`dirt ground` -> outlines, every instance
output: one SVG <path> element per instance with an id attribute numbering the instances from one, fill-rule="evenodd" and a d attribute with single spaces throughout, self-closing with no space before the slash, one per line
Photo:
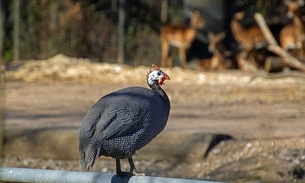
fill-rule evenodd
<path id="1" fill-rule="evenodd" d="M 190 71 L 185 71 L 176 68 L 172 69 L 165 68 L 164 71 L 168 73 L 171 78 L 163 88 L 167 93 L 171 101 L 171 112 L 166 130 L 172 130 L 222 134 L 232 136 L 233 140 L 222 141 L 212 149 L 206 158 L 192 160 L 168 159 L 136 160 L 136 166 L 147 175 L 223 181 L 232 182 L 305 182 L 305 79 L 298 77 L 287 77 L 275 79 L 256 78 L 252 80 L 252 74 L 235 71 L 229 71 L 217 73 Z M 102 96 L 112 91 L 132 85 L 138 85 L 146 87 L 145 76 L 147 69 L 140 68 L 128 69 L 129 75 L 125 75 L 124 69 L 112 74 L 98 77 L 106 77 L 105 81 L 91 80 L 83 80 L 79 81 L 67 79 L 61 79 L 48 72 L 50 79 L 33 80 L 27 81 L 20 76 L 20 68 L 8 72 L 5 87 L 5 128 L 51 126 L 64 127 L 68 126 L 77 128 L 89 108 Z M 12 156 L 5 154 L 3 166 L 28 167 L 50 169 L 79 170 L 78 160 L 62 160 Z M 104 158 L 93 167 L 92 171 L 115 173 L 115 160 Z M 123 80 L 117 81 L 112 79 L 120 75 L 124 75 Z M 19 73 L 18 77 L 13 77 L 13 73 Z M 122 167 L 128 169 L 126 161 Z M 107 83 L 107 77 L 113 78 Z M 136 78 L 141 75 L 140 79 Z"/>

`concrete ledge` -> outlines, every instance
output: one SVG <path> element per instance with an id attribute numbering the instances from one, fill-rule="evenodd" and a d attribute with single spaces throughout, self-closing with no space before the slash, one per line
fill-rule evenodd
<path id="1" fill-rule="evenodd" d="M 6 129 L 4 133 L 4 155 L 15 155 L 21 157 L 29 157 L 36 158 L 38 157 L 60 159 L 79 159 L 78 144 L 78 129 L 74 128 L 52 128 L 30 129 L 25 128 L 21 129 L 11 128 L 13 129 Z M 223 140 L 232 139 L 230 136 L 218 134 L 207 134 L 196 132 L 170 131 L 165 131 L 160 134 L 149 144 L 137 152 L 137 156 L 134 156 L 134 159 L 173 159 L 171 158 L 187 160 L 190 159 L 195 160 L 204 158 L 212 147 Z"/>

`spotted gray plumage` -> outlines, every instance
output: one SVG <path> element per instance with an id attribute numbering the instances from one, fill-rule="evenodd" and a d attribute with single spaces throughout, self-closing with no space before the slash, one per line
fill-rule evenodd
<path id="1" fill-rule="evenodd" d="M 170 103 L 166 94 L 160 86 L 165 80 L 170 78 L 157 67 L 158 66 L 153 65 L 153 70 L 149 73 L 147 82 L 151 89 L 135 86 L 122 89 L 111 93 L 103 97 L 95 103 L 85 116 L 81 124 L 79 131 L 79 141 L 80 165 L 83 170 L 88 170 L 94 163 L 99 156 L 109 156 L 117 160 L 117 174 L 123 175 L 127 172 L 121 172 L 119 159 L 123 159 L 128 158 L 131 168 L 129 174 L 137 173 L 132 160 L 132 155 L 134 155 L 136 151 L 146 145 L 164 129 L 169 115 L 170 107 Z"/>

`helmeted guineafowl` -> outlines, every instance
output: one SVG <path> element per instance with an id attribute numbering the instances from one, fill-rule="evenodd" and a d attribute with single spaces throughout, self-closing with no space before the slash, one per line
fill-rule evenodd
<path id="1" fill-rule="evenodd" d="M 164 80 L 170 79 L 168 75 L 159 69 L 157 65 L 152 65 L 152 69 L 147 78 L 147 83 L 151 89 L 133 86 L 116 91 L 104 96 L 96 102 L 88 112 L 84 118 L 79 129 L 79 142 L 80 164 L 81 168 L 86 171 L 91 167 L 100 156 L 109 156 L 116 159 L 116 172 L 118 176 L 135 175 L 144 175 L 137 171 L 133 162 L 132 156 L 138 150 L 146 145 L 164 129 L 168 119 L 170 108 L 170 102 L 167 95 L 160 86 L 164 84 Z M 130 172 L 121 172 L 120 159 L 128 159 L 130 166 Z"/>

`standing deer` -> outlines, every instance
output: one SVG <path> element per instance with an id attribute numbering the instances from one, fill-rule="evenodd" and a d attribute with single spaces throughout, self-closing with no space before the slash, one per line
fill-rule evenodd
<path id="1" fill-rule="evenodd" d="M 224 37 L 225 37 L 225 33 L 224 32 L 218 33 L 220 34 L 215 34 L 211 32 L 208 35 L 209 43 L 208 48 L 209 52 L 213 54 L 211 58 L 205 59 L 200 60 L 197 65 L 200 70 L 207 70 L 214 71 L 218 69 L 221 70 L 221 69 L 225 69 L 226 67 L 224 64 L 225 59 L 222 53 L 223 52 L 221 42 Z"/>
<path id="2" fill-rule="evenodd" d="M 255 49 L 258 49 L 263 47 L 267 45 L 266 39 L 265 38 L 262 32 L 258 26 L 253 26 L 247 29 L 243 28 L 241 24 L 240 23 L 241 20 L 244 16 L 244 12 L 239 12 L 234 15 L 232 20 L 231 23 L 231 27 L 233 35 L 235 39 L 239 44 L 242 48 L 241 52 L 238 57 L 242 59 L 242 62 L 239 58 L 238 63 L 240 69 L 244 70 L 243 67 L 244 63 L 240 63 L 245 61 L 246 60 L 252 64 L 253 66 L 257 67 L 256 61 L 255 60 L 251 54 L 255 53 Z"/>
<path id="3" fill-rule="evenodd" d="M 292 18 L 292 24 L 286 25 L 280 32 L 279 39 L 280 37 L 280 44 L 283 49 L 287 51 L 294 52 L 292 53 L 296 56 L 302 56 L 304 55 L 303 51 L 304 47 L 303 43 L 304 39 L 304 29 L 303 24 L 297 12 L 301 6 L 302 7 L 304 4 L 304 0 L 284 0 L 284 4 L 286 5 L 288 9 L 287 16 L 288 18 Z"/>
<path id="4" fill-rule="evenodd" d="M 161 62 L 161 67 L 171 67 L 173 66 L 172 61 L 172 59 L 168 59 L 168 54 L 170 46 L 176 47 L 178 48 L 181 62 L 181 66 L 182 68 L 186 68 L 187 63 L 186 56 L 187 50 L 191 45 L 196 35 L 198 29 L 203 27 L 205 22 L 201 15 L 199 11 L 194 11 L 191 15 L 190 22 L 190 26 L 186 25 L 169 24 L 162 27 L 161 31 L 160 31 L 162 55 Z"/>

